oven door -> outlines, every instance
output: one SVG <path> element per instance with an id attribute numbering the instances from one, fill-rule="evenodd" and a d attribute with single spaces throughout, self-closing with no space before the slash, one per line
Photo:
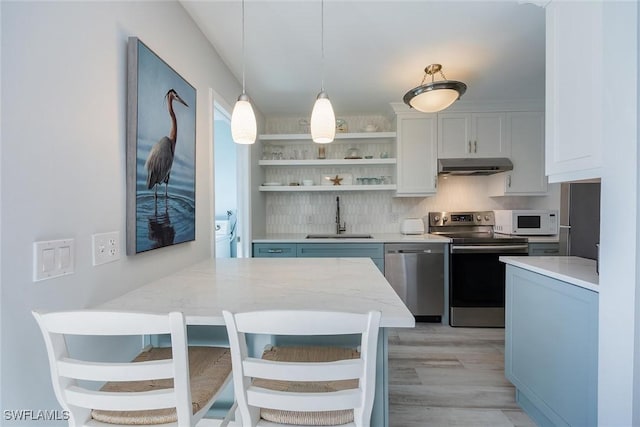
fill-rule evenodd
<path id="1" fill-rule="evenodd" d="M 450 275 L 450 326 L 477 327 L 504 327 L 505 283 L 505 265 L 498 259 L 502 255 L 521 255 L 526 256 L 528 252 L 528 244 L 461 244 L 457 246 L 454 242 L 451 246 Z"/>

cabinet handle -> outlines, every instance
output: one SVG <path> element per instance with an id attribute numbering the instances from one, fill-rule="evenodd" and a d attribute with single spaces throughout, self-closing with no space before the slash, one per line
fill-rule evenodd
<path id="1" fill-rule="evenodd" d="M 470 139 L 468 142 L 468 151 L 466 152 L 471 153 L 472 151 L 472 145 L 471 145 L 472 143 Z"/>
<path id="2" fill-rule="evenodd" d="M 511 175 L 508 175 L 507 180 L 507 184 L 510 189 L 511 186 Z"/>
<path id="3" fill-rule="evenodd" d="M 268 249 L 267 253 L 283 253 L 283 250 L 281 249 Z"/>
<path id="4" fill-rule="evenodd" d="M 474 141 L 474 153 L 477 153 L 477 141 L 478 140 Z"/>
<path id="5" fill-rule="evenodd" d="M 434 175 L 434 188 L 437 188 L 438 182 L 438 175 L 436 175 L 438 174 Z"/>

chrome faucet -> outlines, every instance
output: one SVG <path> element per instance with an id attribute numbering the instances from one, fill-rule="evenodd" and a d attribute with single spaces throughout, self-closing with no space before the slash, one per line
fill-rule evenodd
<path id="1" fill-rule="evenodd" d="M 341 225 L 340 214 L 340 200 L 338 195 L 336 198 L 336 234 L 341 234 L 341 233 L 346 231 L 346 222 Z"/>

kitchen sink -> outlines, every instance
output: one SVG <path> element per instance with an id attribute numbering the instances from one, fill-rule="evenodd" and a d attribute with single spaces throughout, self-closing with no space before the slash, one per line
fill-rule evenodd
<path id="1" fill-rule="evenodd" d="M 373 237 L 368 234 L 310 234 L 305 237 L 308 239 L 363 239 L 361 238 L 368 239 Z"/>

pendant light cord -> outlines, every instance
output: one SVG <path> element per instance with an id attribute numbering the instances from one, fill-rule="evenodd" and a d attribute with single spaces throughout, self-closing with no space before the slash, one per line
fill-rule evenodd
<path id="1" fill-rule="evenodd" d="M 321 92 L 324 92 L 324 77 L 325 71 L 324 62 L 324 0 L 321 0 Z"/>
<path id="2" fill-rule="evenodd" d="M 246 1 L 242 0 L 242 38 L 241 36 L 242 42 L 242 90 L 243 96 L 245 93 L 245 2 Z"/>

